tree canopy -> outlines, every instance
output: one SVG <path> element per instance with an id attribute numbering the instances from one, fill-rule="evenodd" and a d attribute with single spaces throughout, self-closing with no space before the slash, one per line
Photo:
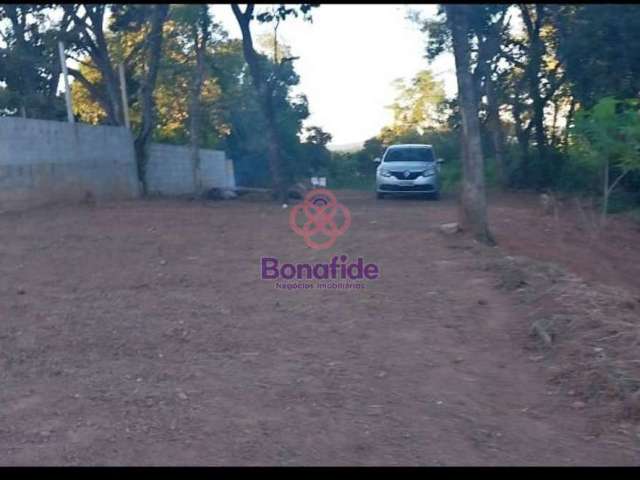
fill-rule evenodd
<path id="1" fill-rule="evenodd" d="M 430 19 L 411 12 L 406 28 L 418 28 L 424 35 L 424 67 L 412 77 L 394 81 L 396 96 L 388 106 L 393 119 L 353 154 L 331 156 L 327 149 L 330 133 L 305 124 L 309 116 L 309 100 L 302 94 L 292 94 L 300 79 L 296 70 L 296 47 L 281 35 L 280 26 L 297 18 L 309 20 L 316 4 L 288 4 L 231 6 L 243 36 L 232 40 L 206 5 L 102 4 L 8 4 L 0 6 L 0 115 L 64 120 L 66 110 L 59 86 L 58 40 L 64 41 L 72 83 L 74 114 L 79 121 L 96 124 L 125 125 L 119 70 L 124 70 L 131 127 L 135 136 L 141 178 L 144 174 L 144 151 L 149 140 L 191 145 L 196 166 L 199 148 L 223 148 L 234 158 L 240 184 L 272 185 L 277 176 L 279 188 L 303 176 L 331 171 L 364 177 L 372 175 L 371 159 L 393 142 L 432 143 L 449 162 L 445 172 L 451 179 L 463 177 L 455 171 L 464 152 L 462 98 L 445 98 L 442 82 L 434 76 L 430 63 L 440 55 L 454 53 L 453 31 L 444 5 Z M 586 168 L 601 142 L 593 144 L 585 128 L 596 128 L 602 110 L 616 102 L 617 107 L 630 109 L 640 92 L 640 11 L 632 5 L 483 4 L 456 10 L 465 26 L 469 72 L 488 184 L 503 188 L 554 189 L 594 185 L 605 172 Z M 627 192 L 640 202 L 640 174 L 611 157 L 606 174 L 613 179 L 625 171 L 614 192 Z M 609 152 L 627 151 L 630 136 L 610 136 Z M 253 24 L 269 25 L 268 33 L 253 39 Z M 334 167 L 338 158 L 353 163 L 346 169 Z M 607 121 L 613 123 L 629 118 L 616 116 Z"/>

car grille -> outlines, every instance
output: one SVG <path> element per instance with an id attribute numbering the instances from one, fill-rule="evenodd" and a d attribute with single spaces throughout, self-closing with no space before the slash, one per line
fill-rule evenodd
<path id="1" fill-rule="evenodd" d="M 396 178 L 396 179 L 405 180 L 413 180 L 417 178 L 421 175 L 422 172 L 410 172 L 410 175 L 406 178 L 404 174 L 406 172 L 402 171 L 390 171 L 390 174 Z"/>
<path id="2" fill-rule="evenodd" d="M 387 184 L 385 185 L 380 185 L 379 190 L 387 191 L 408 192 L 416 191 L 421 192 L 431 192 L 435 190 L 433 185 L 429 185 L 427 184 L 423 185 L 403 186 Z"/>

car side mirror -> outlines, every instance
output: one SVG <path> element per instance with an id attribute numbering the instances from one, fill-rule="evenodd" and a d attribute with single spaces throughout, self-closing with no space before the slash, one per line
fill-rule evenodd
<path id="1" fill-rule="evenodd" d="M 440 158 L 438 160 L 437 158 L 437 163 L 440 164 L 444 163 L 444 159 Z"/>
<path id="2" fill-rule="evenodd" d="M 379 157 L 377 157 L 373 159 L 374 164 L 375 163 L 379 163 L 381 162 L 381 158 Z"/>

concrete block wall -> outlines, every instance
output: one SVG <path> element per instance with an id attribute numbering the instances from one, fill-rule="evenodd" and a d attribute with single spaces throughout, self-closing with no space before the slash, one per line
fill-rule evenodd
<path id="1" fill-rule="evenodd" d="M 3 116 L 0 120 L 0 210 L 19 209 L 60 201 L 81 201 L 89 191 L 98 199 L 113 199 L 136 198 L 141 194 L 137 177 L 133 140 L 129 131 L 120 127 L 98 126 Z"/>
<path id="2" fill-rule="evenodd" d="M 97 199 L 122 199 L 139 197 L 141 193 L 137 171 L 132 133 L 123 127 L 96 126 L 63 122 L 7 117 L 0 117 L 0 211 L 26 208 L 63 201 L 81 201 L 89 192 Z M 192 166 L 190 147 L 159 144 L 150 144 L 147 171 L 149 193 L 171 196 L 195 193 L 195 177 Z M 201 162 L 200 181 L 203 188 L 235 188 L 233 162 L 225 157 L 225 152 L 202 149 L 200 153 Z"/>
<path id="3" fill-rule="evenodd" d="M 190 151 L 188 147 L 152 143 L 149 147 L 146 175 L 149 194 L 162 195 L 185 195 L 195 192 L 194 175 L 191 162 Z"/>
<path id="4" fill-rule="evenodd" d="M 222 187 L 231 187 L 228 183 L 227 160 L 224 152 L 220 151 L 206 150 L 200 150 L 200 176 L 203 187 L 207 188 Z"/>
<path id="5" fill-rule="evenodd" d="M 192 167 L 191 149 L 187 146 L 179 146 L 154 143 L 150 145 L 147 167 L 147 181 L 150 194 L 163 195 L 180 195 L 193 194 L 196 189 L 195 183 L 197 180 Z M 232 161 L 226 157 L 224 152 L 205 149 L 200 149 L 200 183 L 204 189 L 217 188 L 235 188 L 235 181 Z"/>

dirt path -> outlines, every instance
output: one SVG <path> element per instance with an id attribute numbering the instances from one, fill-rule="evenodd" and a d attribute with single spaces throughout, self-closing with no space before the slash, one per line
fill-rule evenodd
<path id="1" fill-rule="evenodd" d="M 0 217 L 0 464 L 165 465 L 458 465 L 639 464 L 640 450 L 631 438 L 615 434 L 591 435 L 587 419 L 547 384 L 544 374 L 523 347 L 522 310 L 496 288 L 492 273 L 480 271 L 471 250 L 436 233 L 434 225 L 456 217 L 453 204 L 406 200 L 375 201 L 370 194 L 342 193 L 338 197 L 353 213 L 352 227 L 330 252 L 312 252 L 288 229 L 287 212 L 276 206 L 240 201 L 209 204 L 160 201 L 106 205 L 97 208 L 59 207 Z M 325 261 L 339 252 L 380 264 L 383 277 L 359 291 L 283 291 L 258 278 L 260 256 L 274 256 L 286 261 Z"/>

